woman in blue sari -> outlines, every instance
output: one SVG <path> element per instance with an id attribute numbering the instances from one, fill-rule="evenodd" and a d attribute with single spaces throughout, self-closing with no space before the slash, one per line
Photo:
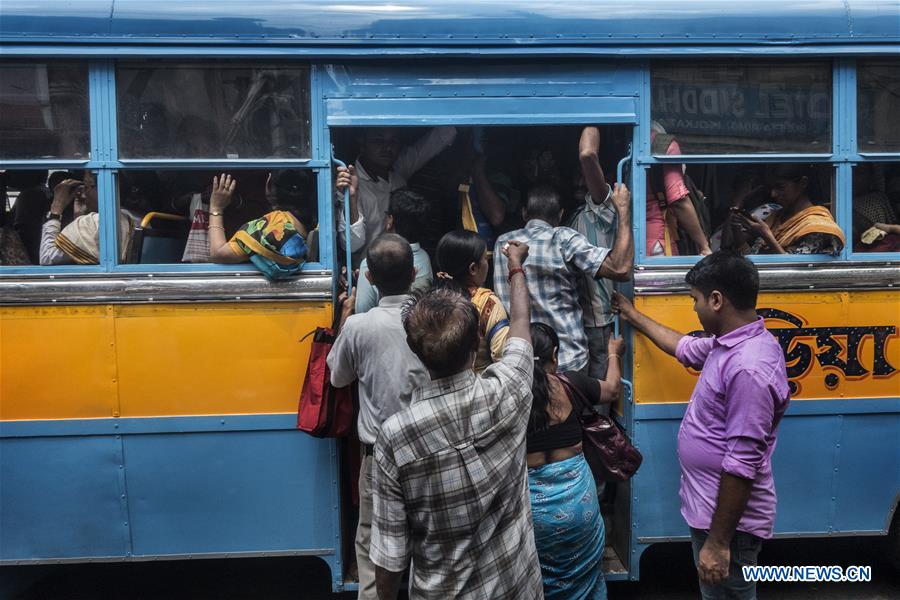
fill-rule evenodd
<path id="1" fill-rule="evenodd" d="M 581 427 L 578 417 L 578 399 L 570 397 L 569 387 L 577 388 L 583 396 L 596 404 L 613 402 L 618 395 L 621 372 L 621 356 L 625 346 L 622 338 L 611 338 L 608 345 L 609 365 L 605 381 L 594 379 L 575 371 L 557 374 L 558 336 L 552 328 L 542 323 L 531 323 L 531 334 L 535 360 L 532 405 L 526 439 L 529 486 L 536 543 L 543 577 L 545 598 L 549 600 L 605 600 L 606 587 L 602 572 L 602 558 L 605 541 L 605 533 L 594 479 L 582 452 Z"/>

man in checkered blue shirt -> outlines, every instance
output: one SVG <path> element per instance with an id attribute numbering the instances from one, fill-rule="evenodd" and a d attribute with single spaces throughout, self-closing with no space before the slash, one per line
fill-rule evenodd
<path id="1" fill-rule="evenodd" d="M 511 295 L 507 281 L 508 270 L 498 251 L 510 240 L 521 240 L 530 248 L 527 263 L 532 310 L 531 321 L 547 323 L 557 332 L 560 342 L 558 371 L 584 370 L 588 364 L 588 341 L 584 329 L 583 314 L 578 297 L 578 279 L 581 274 L 597 279 L 603 277 L 618 281 L 628 281 L 631 277 L 634 249 L 632 230 L 630 192 L 623 184 L 617 184 L 611 198 L 617 217 L 617 225 L 612 250 L 592 245 L 585 236 L 570 228 L 559 226 L 562 210 L 558 192 L 549 186 L 537 186 L 529 191 L 523 215 L 526 221 L 525 228 L 505 234 L 498 239 L 495 247 L 494 284 L 495 293 L 507 307 Z M 580 157 L 589 190 L 598 197 L 607 188 L 597 158 L 597 147 L 592 144 L 581 148 Z M 596 128 L 587 128 L 593 130 L 593 135 L 600 136 Z"/>
<path id="2" fill-rule="evenodd" d="M 434 289 L 404 307 L 404 325 L 410 347 L 428 369 L 432 380 L 415 391 L 410 405 L 384 422 L 375 447 L 373 482 L 373 513 L 370 558 L 376 566 L 376 587 L 381 600 L 396 600 L 403 571 L 411 562 L 410 599 L 534 600 L 543 598 L 542 578 L 534 538 L 526 471 L 525 436 L 532 398 L 531 388 L 534 363 L 529 330 L 529 301 L 522 264 L 528 254 L 528 247 L 513 240 L 503 251 L 510 282 L 510 329 L 503 357 L 478 376 L 471 370 L 479 341 L 478 312 L 468 297 L 448 289 Z"/>

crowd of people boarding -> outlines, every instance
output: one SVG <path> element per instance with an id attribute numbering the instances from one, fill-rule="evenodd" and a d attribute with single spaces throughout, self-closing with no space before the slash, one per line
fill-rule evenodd
<path id="1" fill-rule="evenodd" d="M 600 131 L 588 126 L 581 133 L 578 150 L 583 205 L 566 227 L 561 192 L 551 181 L 538 181 L 523 194 L 521 224 L 489 240 L 477 223 L 489 213 L 498 225 L 505 211 L 469 204 L 475 227 L 451 231 L 440 238 L 432 261 L 420 244 L 424 217 L 421 198 L 405 186 L 407 178 L 457 132 L 452 128 L 435 129 L 413 147 L 401 148 L 395 130 L 369 132 L 357 161 L 337 174 L 336 189 L 349 194 L 351 223 L 340 222 L 339 232 L 350 237 L 357 284 L 343 299 L 337 337 L 328 359 L 332 386 L 358 385 L 359 411 L 357 430 L 363 454 L 359 480 L 359 516 L 355 546 L 361 598 L 397 599 L 407 569 L 409 598 L 606 599 L 602 566 L 606 534 L 599 501 L 604 482 L 595 479 L 584 456 L 581 417 L 585 402 L 607 408 L 619 397 L 625 342 L 611 333 L 617 315 L 683 364 L 702 371 L 679 435 L 678 450 L 682 468 L 681 509 L 691 534 L 703 597 L 755 598 L 755 587 L 741 578 L 740 566 L 755 563 L 763 539 L 772 535 L 775 506 L 771 461 L 778 425 L 789 401 L 784 354 L 755 311 L 759 282 L 755 266 L 735 249 L 710 252 L 686 274 L 695 310 L 707 337 L 693 337 L 671 330 L 644 315 L 613 287 L 632 278 L 634 250 L 630 191 L 621 182 L 609 183 L 600 163 Z M 483 202 L 490 184 L 472 178 Z M 758 221 L 748 218 L 735 226 L 743 233 Z"/>

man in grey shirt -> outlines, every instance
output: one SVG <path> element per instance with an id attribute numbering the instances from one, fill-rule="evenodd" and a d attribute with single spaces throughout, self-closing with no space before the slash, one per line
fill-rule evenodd
<path id="1" fill-rule="evenodd" d="M 395 413 L 409 405 L 413 390 L 430 380 L 427 370 L 408 346 L 401 318 L 401 310 L 416 274 L 410 244 L 398 234 L 383 234 L 370 245 L 367 252 L 368 271 L 366 277 L 382 293 L 378 305 L 364 314 L 353 315 L 355 297 L 348 298 L 344 305 L 339 334 L 327 359 L 333 386 L 342 387 L 359 380 L 359 414 L 357 428 L 364 453 L 359 480 L 360 509 L 355 544 L 359 578 L 359 599 L 377 599 L 375 584 L 375 568 L 369 556 L 372 514 L 372 464 L 373 446 L 384 421 Z"/>

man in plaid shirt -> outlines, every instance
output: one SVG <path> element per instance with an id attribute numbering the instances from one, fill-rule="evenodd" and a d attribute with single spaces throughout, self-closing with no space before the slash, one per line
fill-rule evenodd
<path id="1" fill-rule="evenodd" d="M 376 586 L 381 600 L 396 600 L 403 572 L 412 559 L 409 597 L 445 600 L 462 598 L 534 600 L 543 598 L 542 576 L 535 546 L 526 473 L 525 433 L 530 411 L 534 361 L 529 332 L 530 312 L 523 263 L 528 254 L 528 246 L 512 241 L 502 251 L 507 260 L 511 302 L 509 336 L 502 359 L 478 376 L 471 370 L 479 341 L 478 313 L 468 297 L 447 289 L 435 289 L 410 302 L 404 309 L 404 325 L 410 347 L 428 369 L 432 380 L 414 392 L 410 406 L 384 422 L 375 447 L 372 532 L 370 556 L 376 567 Z"/>
<path id="2" fill-rule="evenodd" d="M 578 297 L 578 279 L 581 274 L 594 278 L 604 277 L 618 281 L 628 281 L 631 277 L 634 249 L 631 219 L 631 196 L 625 184 L 617 184 L 611 198 L 617 217 L 617 225 L 612 250 L 592 245 L 585 236 L 570 228 L 559 226 L 562 210 L 558 192 L 548 185 L 539 185 L 529 191 L 523 216 L 526 221 L 525 228 L 504 234 L 495 242 L 494 291 L 504 305 L 509 306 L 510 290 L 507 280 L 508 270 L 498 251 L 510 240 L 520 240 L 530 247 L 527 264 L 532 311 L 531 321 L 547 323 L 557 332 L 560 342 L 558 371 L 584 370 L 588 364 L 588 341 L 584 329 L 583 314 Z M 596 160 L 596 149 L 588 148 L 581 151 L 582 164 L 597 168 L 583 169 L 590 190 L 605 190 L 605 182 L 596 181 L 599 164 Z"/>

